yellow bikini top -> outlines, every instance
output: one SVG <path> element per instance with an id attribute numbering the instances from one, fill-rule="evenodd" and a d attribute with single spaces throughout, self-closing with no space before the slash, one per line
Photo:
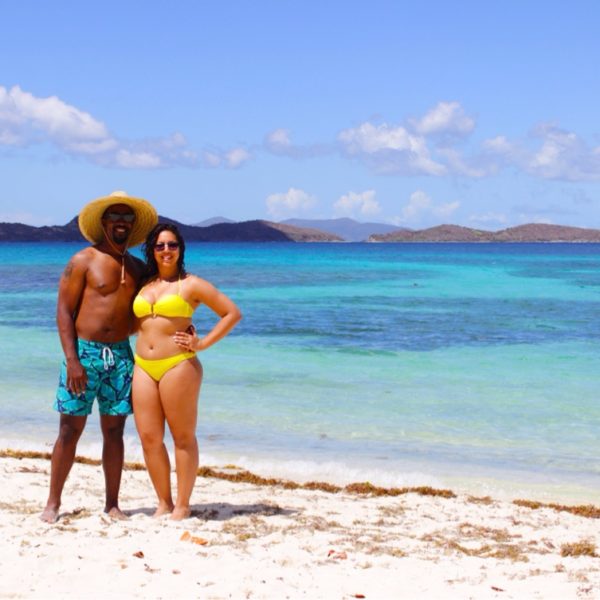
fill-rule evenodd
<path id="1" fill-rule="evenodd" d="M 136 317 L 141 318 L 148 316 L 181 317 L 187 318 L 192 316 L 194 311 L 193 307 L 180 296 L 181 286 L 181 278 L 178 279 L 178 293 L 166 295 L 160 298 L 152 305 L 142 294 L 143 288 L 134 299 L 133 306 L 133 311 Z"/>

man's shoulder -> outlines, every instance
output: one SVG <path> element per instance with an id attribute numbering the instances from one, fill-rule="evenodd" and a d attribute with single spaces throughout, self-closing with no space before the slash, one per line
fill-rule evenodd
<path id="1" fill-rule="evenodd" d="M 74 265 L 79 266 L 84 266 L 88 264 L 96 258 L 100 254 L 98 250 L 92 246 L 89 246 L 77 252 L 72 256 L 69 262 Z"/>

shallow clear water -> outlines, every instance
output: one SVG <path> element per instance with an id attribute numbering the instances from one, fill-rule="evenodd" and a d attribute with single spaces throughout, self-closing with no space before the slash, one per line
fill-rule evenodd
<path id="1" fill-rule="evenodd" d="M 298 479 L 367 480 L 384 485 L 448 485 L 488 491 L 536 489 L 540 493 L 593 499 L 600 489 L 600 410 L 597 391 L 600 374 L 600 245 L 547 244 L 489 245 L 451 244 L 190 244 L 185 260 L 189 270 L 215 283 L 241 306 L 245 318 L 230 337 L 201 355 L 206 373 L 200 400 L 199 436 L 203 463 L 234 463 L 265 473 Z M 55 439 L 58 416 L 51 410 L 61 353 L 54 323 L 57 277 L 78 244 L 1 244 L 0 249 L 0 337 L 4 351 L 0 371 L 4 397 L 0 434 L 6 445 L 47 448 Z M 81 452 L 99 454 L 98 426 L 92 419 L 81 442 Z M 133 425 L 128 423 L 128 457 L 141 458 Z M 201 308 L 193 319 L 200 331 L 211 326 L 212 314 Z"/>

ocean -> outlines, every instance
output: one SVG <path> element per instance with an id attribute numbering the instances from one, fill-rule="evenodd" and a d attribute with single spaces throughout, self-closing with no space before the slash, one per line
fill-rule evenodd
<path id="1" fill-rule="evenodd" d="M 200 355 L 205 373 L 200 399 L 198 433 L 202 465 L 235 464 L 261 474 L 303 481 L 318 480 L 340 483 L 363 481 L 386 486 L 432 485 L 482 495 L 598 502 L 600 491 L 600 244 L 193 244 L 187 245 L 186 262 L 188 270 L 214 283 L 239 305 L 245 317 L 229 337 Z M 2 341 L 0 447 L 50 451 L 57 433 L 58 418 L 52 407 L 62 355 L 55 324 L 57 283 L 66 262 L 82 245 L 74 243 L 5 243 L 0 245 L 0 337 Z M 79 454 L 99 458 L 101 443 L 96 409 L 79 444 Z M 143 459 L 132 419 L 127 420 L 126 453 L 129 460 Z M 193 317 L 199 332 L 209 328 L 215 317 L 204 306 Z"/>

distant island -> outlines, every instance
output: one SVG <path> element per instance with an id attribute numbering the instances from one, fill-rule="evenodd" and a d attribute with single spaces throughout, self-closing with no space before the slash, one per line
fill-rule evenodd
<path id="1" fill-rule="evenodd" d="M 187 241 L 195 242 L 348 242 L 361 241 L 375 243 L 449 243 L 453 242 L 474 243 L 497 242 L 515 243 L 534 242 L 600 243 L 600 230 L 548 224 L 527 224 L 495 231 L 489 231 L 447 224 L 420 230 L 400 228 L 380 223 L 360 223 L 351 219 L 310 220 L 290 219 L 279 223 L 265 220 L 255 220 L 236 222 L 219 216 L 195 225 L 187 225 L 161 215 L 160 221 L 176 224 Z M 64 225 L 37 227 L 20 223 L 0 223 L 0 242 L 82 242 L 86 240 L 80 234 L 76 217 Z"/>
<path id="2" fill-rule="evenodd" d="M 593 242 L 600 242 L 600 230 L 567 226 L 534 223 L 521 225 L 500 230 L 495 232 L 453 225 L 443 225 L 421 230 L 406 230 L 393 232 L 385 234 L 375 234 L 370 236 L 367 241 L 372 242 L 487 242 L 506 242 L 510 243 L 527 242 L 568 242 L 572 243 Z"/>
<path id="3" fill-rule="evenodd" d="M 365 241 L 371 236 L 377 234 L 386 234 L 407 229 L 387 224 L 367 222 L 367 223 L 358 222 L 349 218 L 337 218 L 335 219 L 324 219 L 320 220 L 304 219 L 288 219 L 281 222 L 295 227 L 316 229 L 337 235 L 345 241 L 354 242 L 360 242 Z"/>
<path id="4" fill-rule="evenodd" d="M 255 220 L 240 222 L 220 222 L 206 226 L 187 225 L 163 216 L 159 216 L 160 221 L 176 224 L 187 241 L 196 242 L 343 242 L 342 238 L 334 234 L 315 229 L 301 228 L 279 223 L 261 220 Z M 68 224 L 61 226 L 44 226 L 38 227 L 17 223 L 0 223 L 0 242 L 81 242 L 85 241 L 81 234 L 75 217 Z"/>

